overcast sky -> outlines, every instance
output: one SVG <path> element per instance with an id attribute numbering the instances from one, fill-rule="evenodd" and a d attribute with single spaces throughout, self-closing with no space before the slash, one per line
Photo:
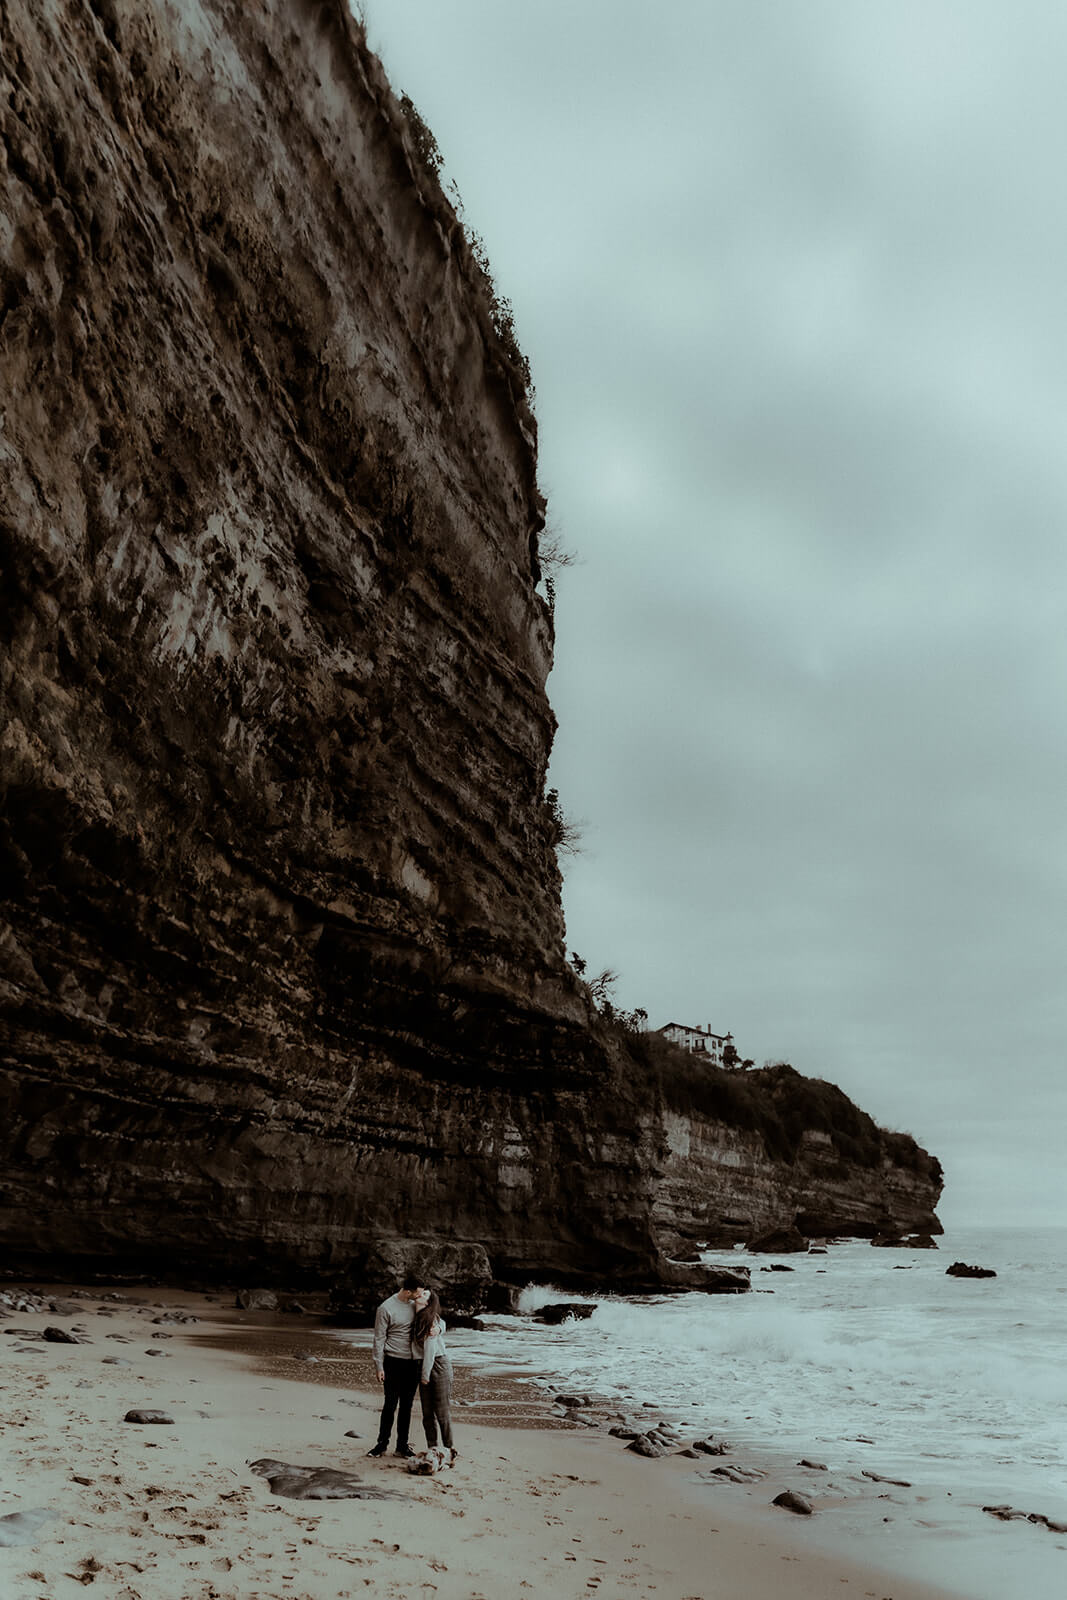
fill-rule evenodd
<path id="1" fill-rule="evenodd" d="M 882 1124 L 910 1131 L 946 1165 L 945 1224 L 1066 1222 L 1067 970 L 1067 626 L 1067 178 L 1067 9 L 1041 0 L 664 0 L 657 8 L 624 0 L 368 0 L 369 42 L 433 129 L 533 367 L 549 518 L 580 563 L 559 578 L 556 663 L 548 688 L 560 724 L 551 771 L 565 811 L 583 824 L 584 853 L 564 864 L 568 948 L 621 974 L 616 998 L 663 1022 L 710 1023 L 758 1063 L 773 1058 L 838 1083 Z"/>

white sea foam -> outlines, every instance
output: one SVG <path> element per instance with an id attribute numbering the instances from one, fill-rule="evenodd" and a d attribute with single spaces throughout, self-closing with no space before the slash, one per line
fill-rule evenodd
<path id="1" fill-rule="evenodd" d="M 832 1246 L 826 1256 L 789 1257 L 790 1273 L 761 1272 L 762 1258 L 750 1258 L 754 1292 L 748 1296 L 710 1297 L 694 1293 L 645 1299 L 601 1296 L 594 1317 L 556 1327 L 499 1317 L 486 1334 L 464 1334 L 461 1359 L 526 1373 L 545 1387 L 583 1387 L 619 1399 L 621 1409 L 651 1401 L 698 1430 L 724 1431 L 737 1442 L 809 1453 L 817 1447 L 837 1470 L 873 1465 L 871 1448 L 855 1436 L 874 1440 L 878 1470 L 931 1479 L 1036 1509 L 1067 1514 L 1067 1388 L 1062 1367 L 1062 1318 L 1067 1305 L 1067 1236 L 1050 1230 L 1040 1234 L 989 1233 L 945 1240 L 937 1253 L 875 1250 L 863 1242 Z M 996 1268 L 996 1280 L 948 1279 L 945 1268 L 956 1256 Z M 542 1284 L 528 1287 L 519 1303 L 524 1313 L 573 1294 Z"/>

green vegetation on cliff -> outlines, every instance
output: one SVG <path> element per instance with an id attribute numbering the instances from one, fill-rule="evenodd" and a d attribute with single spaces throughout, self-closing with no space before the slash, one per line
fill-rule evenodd
<path id="1" fill-rule="evenodd" d="M 840 1160 L 871 1169 L 885 1162 L 907 1169 L 939 1185 L 943 1176 L 940 1163 L 921 1148 L 910 1134 L 882 1130 L 869 1115 L 858 1108 L 839 1087 L 823 1080 L 805 1077 L 784 1063 L 745 1073 L 718 1068 L 654 1033 L 627 1033 L 627 1042 L 634 1057 L 648 1073 L 650 1085 L 668 1110 L 722 1122 L 725 1126 L 758 1133 L 770 1158 L 793 1163 L 806 1132 L 827 1133 Z"/>

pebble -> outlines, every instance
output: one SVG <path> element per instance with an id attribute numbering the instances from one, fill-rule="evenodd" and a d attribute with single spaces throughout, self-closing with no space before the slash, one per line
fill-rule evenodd
<path id="1" fill-rule="evenodd" d="M 813 1504 L 805 1495 L 793 1490 L 785 1490 L 775 1497 L 772 1504 L 800 1515 L 813 1515 Z"/>
<path id="2" fill-rule="evenodd" d="M 982 1506 L 983 1511 L 1003 1521 L 1027 1521 L 1033 1524 L 1043 1526 L 1056 1533 L 1067 1533 L 1067 1522 L 1052 1519 L 1040 1513 L 1027 1513 L 1007 1505 Z"/>
<path id="3" fill-rule="evenodd" d="M 133 1408 L 126 1413 L 123 1420 L 130 1423 L 147 1424 L 174 1425 L 174 1418 L 161 1410 Z"/>
<path id="4" fill-rule="evenodd" d="M 766 1472 L 753 1468 L 745 1468 L 732 1464 L 728 1466 L 718 1467 L 709 1471 L 706 1476 L 709 1481 L 727 1481 L 739 1484 L 759 1482 L 767 1476 Z"/>

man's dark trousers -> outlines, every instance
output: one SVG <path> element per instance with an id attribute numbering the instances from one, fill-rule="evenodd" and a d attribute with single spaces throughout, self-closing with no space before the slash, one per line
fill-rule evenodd
<path id="1" fill-rule="evenodd" d="M 397 1449 L 402 1450 L 408 1445 L 410 1421 L 414 1397 L 418 1389 L 421 1370 L 421 1360 L 383 1356 L 384 1383 L 384 1402 L 380 1421 L 377 1445 L 385 1449 L 388 1445 L 394 1414 L 397 1419 Z"/>

